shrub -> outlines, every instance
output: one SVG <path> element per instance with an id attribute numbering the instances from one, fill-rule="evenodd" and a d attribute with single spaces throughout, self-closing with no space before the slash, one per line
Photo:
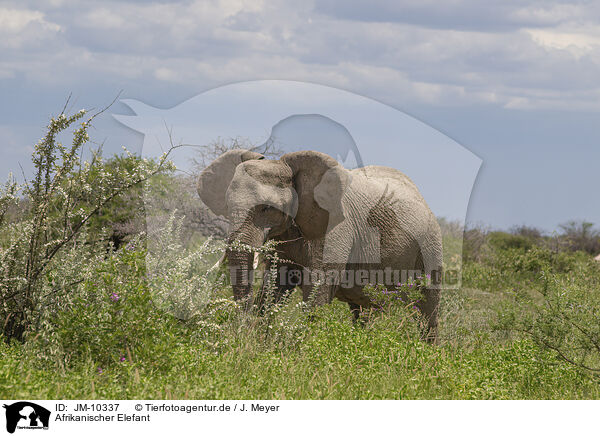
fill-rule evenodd
<path id="1" fill-rule="evenodd" d="M 516 249 L 525 251 L 532 248 L 534 244 L 533 244 L 532 240 L 524 236 L 518 235 L 502 232 L 493 232 L 489 234 L 489 243 L 492 248 L 498 250 L 503 250 Z"/>
<path id="2" fill-rule="evenodd" d="M 560 239 L 563 246 L 572 251 L 584 251 L 590 254 L 596 254 L 600 253 L 600 231 L 595 228 L 592 222 L 571 220 L 560 225 L 562 232 Z"/>
<path id="3" fill-rule="evenodd" d="M 158 161 L 140 160 L 132 168 L 118 167 L 112 171 L 104 165 L 100 154 L 95 152 L 92 161 L 81 162 L 81 155 L 84 145 L 89 141 L 88 130 L 96 114 L 81 123 L 73 132 L 70 146 L 66 146 L 59 141 L 61 134 L 85 116 L 86 110 L 68 116 L 63 113 L 49 122 L 46 135 L 36 145 L 32 157 L 35 169 L 34 177 L 22 186 L 23 199 L 15 197 L 16 185 L 11 180 L 0 194 L 0 216 L 4 217 L 7 205 L 22 202 L 25 207 L 24 214 L 17 222 L 9 223 L 0 221 L 0 316 L 5 340 L 23 340 L 26 333 L 38 330 L 45 314 L 54 304 L 60 304 L 61 298 L 83 280 L 78 272 L 88 257 L 97 255 L 99 247 L 89 247 L 86 235 L 91 219 L 110 202 L 134 186 L 169 167 L 168 152 Z M 70 268 L 64 268 L 61 264 L 67 257 L 74 260 Z M 63 271 L 64 275 L 58 275 L 54 271 Z"/>
<path id="4" fill-rule="evenodd" d="M 145 212 L 143 198 L 143 185 L 139 182 L 106 202 L 89 220 L 90 241 L 101 241 L 112 244 L 112 249 L 118 249 L 136 235 L 145 231 Z M 132 174 L 139 168 L 143 168 L 145 163 L 141 157 L 128 153 L 121 155 L 115 155 L 103 161 L 101 156 L 96 156 L 96 167 L 90 174 L 89 183 L 93 186 L 97 180 L 101 180 L 103 174 L 127 175 Z M 169 179 L 167 175 L 172 172 L 165 169 L 151 178 L 154 185 L 165 184 Z M 88 209 L 93 206 L 93 197 L 85 196 L 80 199 L 81 207 Z M 159 196 L 163 193 L 155 188 L 152 195 Z"/>
<path id="5" fill-rule="evenodd" d="M 426 278 L 417 277 L 416 279 L 410 279 L 403 283 L 399 283 L 398 286 L 391 290 L 379 285 L 369 285 L 364 288 L 364 292 L 370 299 L 373 306 L 369 311 L 363 313 L 363 319 L 380 324 L 384 322 L 391 328 L 395 330 L 399 330 L 406 334 L 411 338 L 418 339 L 426 327 L 426 323 L 418 307 L 422 297 L 422 289 L 426 287 L 428 279 Z"/>
<path id="6" fill-rule="evenodd" d="M 500 313 L 499 327 L 507 330 L 520 332 L 530 337 L 544 349 L 552 351 L 560 359 L 587 370 L 600 373 L 600 300 L 600 268 L 589 259 L 576 264 L 569 274 L 558 274 L 551 268 L 545 267 L 539 276 L 540 288 L 535 295 L 518 288 L 514 289 L 513 294 L 517 304 L 505 304 Z"/>
<path id="7" fill-rule="evenodd" d="M 160 308 L 174 314 L 177 318 L 187 320 L 198 314 L 209 301 L 215 297 L 225 285 L 225 276 L 219 271 L 211 272 L 210 267 L 217 261 L 219 256 L 224 250 L 224 244 L 208 239 L 196 246 L 183 244 L 183 225 L 184 217 L 178 216 L 175 210 L 163 227 L 149 237 L 147 263 L 149 284 L 154 298 Z"/>
<path id="8" fill-rule="evenodd" d="M 162 341 L 152 339 L 179 333 L 175 320 L 155 308 L 145 277 L 145 251 L 125 248 L 116 252 L 112 252 L 94 266 L 82 284 L 71 291 L 68 299 L 47 323 L 36 339 L 35 346 L 45 351 L 44 355 L 67 366 L 82 361 L 91 360 L 101 367 L 127 360 L 131 362 L 138 359 L 151 359 L 154 352 L 151 345 Z"/>

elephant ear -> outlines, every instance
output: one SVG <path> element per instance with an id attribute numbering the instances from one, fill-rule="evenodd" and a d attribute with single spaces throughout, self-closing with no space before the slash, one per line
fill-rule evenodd
<path id="1" fill-rule="evenodd" d="M 328 192 L 341 193 L 346 187 L 335 186 L 340 178 L 330 176 L 344 171 L 343 167 L 334 159 L 326 154 L 314 151 L 301 151 L 285 154 L 281 158 L 293 171 L 293 183 L 298 195 L 298 208 L 295 221 L 305 238 L 311 240 L 322 237 L 326 234 L 331 219 L 340 214 L 341 208 L 341 197 L 337 198 L 337 193 L 323 201 Z"/>
<path id="2" fill-rule="evenodd" d="M 226 216 L 227 213 L 225 199 L 225 195 L 234 175 L 237 166 L 241 163 L 250 160 L 257 160 L 264 159 L 263 155 L 259 153 L 247 150 L 239 149 L 233 149 L 223 154 L 202 171 L 197 182 L 197 192 L 204 203 L 217 215 L 221 215 Z"/>

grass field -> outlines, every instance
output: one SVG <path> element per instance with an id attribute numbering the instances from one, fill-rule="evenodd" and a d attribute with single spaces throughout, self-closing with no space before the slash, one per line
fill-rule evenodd
<path id="1" fill-rule="evenodd" d="M 229 298 L 220 298 L 205 307 L 202 314 L 184 322 L 156 309 L 148 291 L 143 265 L 145 251 L 123 249 L 97 266 L 95 275 L 81 287 L 80 296 L 67 308 L 52 320 L 46 333 L 31 337 L 26 344 L 0 345 L 0 398 L 49 398 L 293 399 L 600 399 L 600 377 L 557 358 L 555 353 L 528 336 L 500 328 L 497 323 L 509 305 L 518 312 L 533 310 L 528 306 L 520 306 L 507 282 L 495 288 L 490 282 L 508 273 L 485 262 L 473 262 L 465 264 L 465 285 L 462 289 L 445 291 L 442 302 L 440 344 L 435 347 L 419 341 L 414 314 L 393 306 L 384 313 L 371 316 L 364 326 L 352 322 L 347 306 L 339 302 L 319 308 L 310 318 L 301 310 L 297 296 L 265 317 L 254 317 L 238 309 Z M 562 256 L 576 268 L 588 268 L 596 274 L 595 265 L 580 253 Z M 531 281 L 531 292 L 535 293 L 537 281 Z M 520 272 L 534 277 L 536 272 Z"/>

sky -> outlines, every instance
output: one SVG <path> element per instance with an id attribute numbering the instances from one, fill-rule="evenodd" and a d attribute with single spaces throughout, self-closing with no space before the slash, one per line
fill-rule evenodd
<path id="1" fill-rule="evenodd" d="M 416 184 L 431 210 L 438 216 L 464 223 L 472 188 L 482 162 L 480 158 L 437 130 L 409 115 L 374 100 L 332 87 L 297 81 L 262 80 L 236 83 L 215 88 L 190 99 L 170 109 L 162 110 L 135 100 L 122 99 L 136 115 L 113 115 L 124 125 L 144 134 L 144 140 L 140 153 L 145 157 L 159 158 L 171 143 L 187 145 L 173 151 L 170 157 L 181 171 L 189 170 L 198 145 L 209 144 L 217 138 L 242 138 L 250 144 L 270 144 L 282 153 L 309 149 L 325 153 L 335 158 L 347 168 L 371 165 L 380 165 L 400 169 Z"/>
<path id="2" fill-rule="evenodd" d="M 326 0 L 292 1 L 191 1 L 171 2 L 50 0 L 45 2 L 3 1 L 0 5 L 0 175 L 30 170 L 29 156 L 34 143 L 42 136 L 49 117 L 60 112 L 68 95 L 72 94 L 72 109 L 105 107 L 118 95 L 166 110 L 216 87 L 251 80 L 295 80 L 328 86 L 372 99 L 411 116 L 452 139 L 482 160 L 467 210 L 467 222 L 505 229 L 524 224 L 551 231 L 568 219 L 584 219 L 600 225 L 597 172 L 600 161 L 600 3 L 589 1 L 446 0 L 394 1 L 377 0 L 366 2 Z M 124 126 L 108 113 L 97 122 L 91 136 L 109 152 L 119 151 L 122 144 L 135 151 L 141 147 L 143 135 Z M 131 109 L 118 101 L 109 112 L 132 115 Z"/>

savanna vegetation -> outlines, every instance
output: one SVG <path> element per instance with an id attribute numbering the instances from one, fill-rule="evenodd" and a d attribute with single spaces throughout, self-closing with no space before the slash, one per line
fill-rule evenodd
<path id="1" fill-rule="evenodd" d="M 465 229 L 441 219 L 445 244 L 456 246 L 464 238 L 462 287 L 443 291 L 438 346 L 420 341 L 419 314 L 412 304 L 369 290 L 381 310 L 365 313 L 362 322 L 354 323 L 346 305 L 339 302 L 312 309 L 295 293 L 276 305 L 268 301 L 264 314 L 245 310 L 235 303 L 223 268 L 210 269 L 222 252 L 223 242 L 205 235 L 222 235 L 222 226 L 196 200 L 191 179 L 177 176 L 167 154 L 154 162 L 126 153 L 104 159 L 99 151 L 86 150 L 91 119 L 84 111 L 51 119 L 46 136 L 36 145 L 33 157 L 36 173 L 21 185 L 10 178 L 0 193 L 0 398 L 233 399 L 600 399 L 600 265 L 591 256 L 600 252 L 600 235 L 590 222 L 567 222 L 552 236 L 528 227 L 495 232 L 481 227 Z"/>

